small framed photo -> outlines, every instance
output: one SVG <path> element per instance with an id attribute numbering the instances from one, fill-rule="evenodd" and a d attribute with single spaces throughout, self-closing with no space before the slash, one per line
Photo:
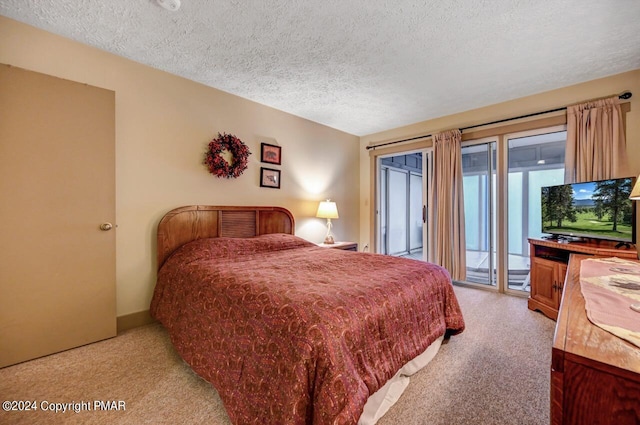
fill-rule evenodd
<path id="1" fill-rule="evenodd" d="M 278 170 L 261 167 L 260 180 L 260 187 L 280 188 L 280 176 L 281 172 Z"/>
<path id="2" fill-rule="evenodd" d="M 281 165 L 281 147 L 279 146 L 269 144 L 265 143 L 261 143 L 261 162 L 274 164 Z"/>

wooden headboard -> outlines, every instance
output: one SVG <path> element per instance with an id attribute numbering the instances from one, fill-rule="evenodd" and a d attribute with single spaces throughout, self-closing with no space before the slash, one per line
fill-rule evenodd
<path id="1" fill-rule="evenodd" d="M 293 215 L 287 210 L 281 207 L 222 206 L 190 205 L 174 209 L 168 212 L 159 222 L 157 237 L 157 257 L 158 269 L 162 266 L 165 260 L 179 247 L 191 241 L 202 238 L 231 237 L 244 238 L 273 233 L 281 233 L 294 234 L 295 226 Z"/>

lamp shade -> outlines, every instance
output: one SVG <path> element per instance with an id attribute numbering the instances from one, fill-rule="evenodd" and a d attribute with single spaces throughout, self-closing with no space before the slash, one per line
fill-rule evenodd
<path id="1" fill-rule="evenodd" d="M 639 176 L 635 183 L 635 184 L 630 195 L 629 199 L 634 200 L 640 200 L 640 176 Z"/>
<path id="2" fill-rule="evenodd" d="M 335 219 L 339 218 L 336 203 L 329 200 L 320 202 L 317 212 L 316 217 L 321 218 Z"/>

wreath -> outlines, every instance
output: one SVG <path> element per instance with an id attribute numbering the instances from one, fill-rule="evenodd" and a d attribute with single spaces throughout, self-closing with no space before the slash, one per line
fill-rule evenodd
<path id="1" fill-rule="evenodd" d="M 218 137 L 213 139 L 208 145 L 208 149 L 205 155 L 204 163 L 207 167 L 210 173 L 218 177 L 232 178 L 236 178 L 240 176 L 248 166 L 248 158 L 251 153 L 246 145 L 238 137 L 226 133 L 222 134 L 218 133 Z M 232 162 L 231 164 L 220 154 L 226 150 L 232 155 Z"/>

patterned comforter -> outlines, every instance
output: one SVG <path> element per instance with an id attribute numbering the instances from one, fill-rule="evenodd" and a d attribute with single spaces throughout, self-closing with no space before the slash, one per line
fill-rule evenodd
<path id="1" fill-rule="evenodd" d="M 432 342 L 446 332 L 456 334 L 464 330 L 464 322 L 447 270 L 429 263 L 374 254 L 322 248 L 292 235 L 275 234 L 246 239 L 221 238 L 196 240 L 178 248 L 161 268 L 151 305 L 151 314 L 166 328 L 177 351 L 193 369 L 217 389 L 233 424 L 356 424 L 368 397 L 376 391 L 408 361 L 424 351 Z"/>

